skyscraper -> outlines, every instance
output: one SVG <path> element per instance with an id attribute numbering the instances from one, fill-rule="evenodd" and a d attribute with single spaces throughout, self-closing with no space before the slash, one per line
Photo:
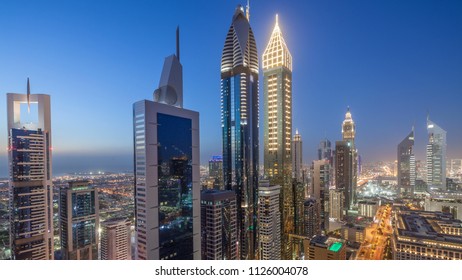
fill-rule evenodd
<path id="1" fill-rule="evenodd" d="M 337 220 L 342 220 L 344 216 L 343 214 L 344 206 L 344 200 L 345 202 L 344 194 L 343 190 L 331 189 L 329 192 L 329 218 L 331 218 Z"/>
<path id="2" fill-rule="evenodd" d="M 350 142 L 346 141 L 336 141 L 335 158 L 335 175 L 336 189 L 343 191 L 344 195 L 345 202 L 343 203 L 345 214 L 350 210 L 354 200 L 353 183 L 353 172 L 354 153 Z"/>
<path id="3" fill-rule="evenodd" d="M 101 223 L 101 260 L 131 260 L 131 224 L 129 220 L 118 218 L 107 220 Z"/>
<path id="4" fill-rule="evenodd" d="M 331 170 L 331 165 L 328 159 L 322 159 L 313 161 L 311 169 L 312 169 L 312 192 L 311 196 L 316 199 L 320 206 L 320 221 L 321 229 L 323 230 L 328 228 L 329 216 L 329 212 L 328 208 L 329 204 L 329 190 L 332 173 Z"/>
<path id="5" fill-rule="evenodd" d="M 135 186 L 135 223 L 137 242 L 136 258 L 154 260 L 183 260 L 200 259 L 200 201 L 199 146 L 199 113 L 183 109 L 183 101 L 182 66 L 179 59 L 179 31 L 177 28 L 177 53 L 166 58 L 158 88 L 154 93 L 154 101 L 142 100 L 133 104 Z"/>
<path id="6" fill-rule="evenodd" d="M 223 172 L 225 189 L 235 191 L 237 195 L 238 238 L 240 259 L 255 259 L 255 253 L 257 249 L 257 209 L 259 158 L 258 76 L 259 70 L 258 55 L 254 36 L 248 20 L 249 12 L 244 15 L 244 10 L 239 4 L 234 14 L 231 25 L 227 34 L 222 54 L 221 67 L 221 114 L 223 145 Z"/>
<path id="7" fill-rule="evenodd" d="M 398 188 L 399 193 L 403 195 L 413 195 L 415 186 L 416 172 L 415 168 L 414 143 L 414 128 L 401 142 L 398 146 L 397 152 L 398 160 L 397 162 Z"/>
<path id="8" fill-rule="evenodd" d="M 296 132 L 294 136 L 293 135 L 292 148 L 292 167 L 293 173 L 292 177 L 298 182 L 302 182 L 303 175 L 302 164 L 302 159 L 303 155 L 302 150 L 302 140 L 301 136 L 298 131 L 297 129 Z"/>
<path id="9" fill-rule="evenodd" d="M 51 133 L 50 96 L 45 94 L 30 94 L 30 86 L 28 78 L 27 83 L 27 94 L 8 93 L 7 98 L 9 181 L 10 244 L 13 259 L 20 260 L 30 259 L 37 260 L 46 260 L 54 258 L 53 229 L 53 202 L 52 175 Z"/>
<path id="10" fill-rule="evenodd" d="M 209 161 L 209 177 L 210 177 L 215 180 L 214 181 L 214 188 L 217 189 L 223 189 L 223 160 L 222 156 L 213 156 Z"/>
<path id="11" fill-rule="evenodd" d="M 322 140 L 321 141 L 318 147 L 318 160 L 327 159 L 331 161 L 332 161 L 332 153 L 331 142 L 326 138 Z"/>
<path id="12" fill-rule="evenodd" d="M 282 222 L 283 228 L 281 232 L 282 234 L 283 258 L 288 258 L 290 248 L 288 242 L 288 234 L 295 233 L 294 200 L 294 194 L 292 184 L 292 158 L 291 154 L 292 118 L 292 57 L 283 37 L 278 22 L 278 15 L 276 15 L 276 22 L 270 38 L 262 57 L 264 79 L 263 77 L 264 109 L 264 163 L 265 175 L 270 179 L 270 185 L 281 185 L 281 200 Z"/>
<path id="13" fill-rule="evenodd" d="M 270 186 L 269 181 L 261 180 L 259 188 L 259 222 L 258 224 L 260 245 L 259 247 L 261 260 L 281 260 L 281 223 L 280 202 L 280 192 L 281 186 L 278 185 Z"/>
<path id="14" fill-rule="evenodd" d="M 309 238 L 311 238 L 315 235 L 321 234 L 321 220 L 320 218 L 321 206 L 318 199 L 313 198 L 308 198 L 304 203 L 304 228 L 303 235 Z"/>
<path id="15" fill-rule="evenodd" d="M 201 250 L 202 260 L 234 260 L 238 259 L 237 239 L 237 222 L 236 195 L 234 191 L 205 190 L 201 192 Z"/>
<path id="16" fill-rule="evenodd" d="M 428 117 L 427 121 L 428 141 L 426 153 L 427 169 L 427 184 L 429 189 L 437 189 L 446 190 L 446 131 L 433 122 Z"/>
<path id="17" fill-rule="evenodd" d="M 98 245 L 99 239 L 98 235 L 99 223 L 99 210 L 98 193 L 97 189 L 92 186 L 89 181 L 71 181 L 67 187 L 61 187 L 59 195 L 59 217 L 61 249 L 63 259 L 68 260 L 98 260 Z"/>
<path id="18" fill-rule="evenodd" d="M 344 205 L 345 211 L 351 210 L 355 203 L 356 197 L 357 173 L 357 153 L 355 145 L 356 128 L 348 106 L 345 118 L 342 124 L 342 141 L 336 141 L 335 160 L 335 180 L 337 189 L 341 189 L 344 191 L 345 201 Z"/>

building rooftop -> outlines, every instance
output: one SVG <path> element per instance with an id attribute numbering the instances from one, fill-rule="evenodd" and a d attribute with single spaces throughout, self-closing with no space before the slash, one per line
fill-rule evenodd
<path id="1" fill-rule="evenodd" d="M 334 252 L 337 252 L 341 250 L 343 246 L 344 242 L 343 240 L 323 235 L 316 235 L 318 236 L 314 236 L 310 241 L 310 246 L 322 247 Z"/>
<path id="2" fill-rule="evenodd" d="M 405 210 L 402 209 L 398 211 L 396 218 L 397 218 L 396 224 L 398 237 L 409 237 L 445 242 L 462 244 L 462 236 L 453 233 L 462 231 L 462 222 L 453 218 L 452 214 L 448 213 L 423 211 Z M 450 229 L 456 229 L 455 231 Z"/>

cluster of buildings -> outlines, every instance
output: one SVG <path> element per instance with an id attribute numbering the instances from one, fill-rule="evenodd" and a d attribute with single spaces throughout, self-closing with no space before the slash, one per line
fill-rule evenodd
<path id="1" fill-rule="evenodd" d="M 328 235 L 331 221 L 347 222 L 358 215 L 373 218 L 379 206 L 377 201 L 358 200 L 356 190 L 361 169 L 361 158 L 355 145 L 356 129 L 349 107 L 342 125 L 342 138 L 333 146 L 327 138 L 319 144 L 318 159 L 311 163 L 309 184 L 302 166 L 302 138 L 298 131 L 292 133 L 292 56 L 284 40 L 277 16 L 273 31 L 262 57 L 264 114 L 263 177 L 259 171 L 259 60 L 255 38 L 249 22 L 249 7 L 237 6 L 226 36 L 221 61 L 221 121 L 223 154 L 209 161 L 209 176 L 213 177 L 201 191 L 199 149 L 199 113 L 183 107 L 183 77 L 177 28 L 177 53 L 165 58 L 159 85 L 150 100 L 142 100 L 133 104 L 134 198 L 135 260 L 206 260 L 347 259 L 347 240 L 364 241 L 363 227 L 351 226 L 344 227 L 340 237 Z M 30 94 L 29 83 L 27 94 L 8 94 L 8 124 L 10 175 L 10 244 L 13 259 L 54 259 L 53 213 L 50 96 L 43 94 Z M 131 259 L 130 234 L 131 223 L 125 219 L 110 219 L 100 223 L 98 191 L 89 181 L 73 181 L 59 190 L 59 213 L 60 259 Z M 409 213 L 402 210 L 396 212 L 393 251 L 396 258 L 417 258 L 410 255 L 417 247 L 405 244 L 414 241 L 416 236 L 423 237 L 422 246 L 432 247 L 434 242 L 445 242 L 447 250 L 426 249 L 426 257 L 440 256 L 460 258 L 460 221 L 449 218 L 450 214 Z M 427 190 L 446 191 L 446 132 L 428 119 L 429 141 L 427 147 Z M 398 187 L 402 197 L 411 196 L 416 192 L 416 178 L 414 150 L 414 135 L 413 130 L 398 146 Z M 29 110 L 30 104 L 38 104 L 38 122 L 32 123 L 21 121 L 21 110 Z M 448 250 L 459 243 L 453 251 Z"/>

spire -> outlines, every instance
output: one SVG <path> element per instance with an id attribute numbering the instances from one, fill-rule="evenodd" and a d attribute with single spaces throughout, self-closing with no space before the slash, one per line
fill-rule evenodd
<path id="1" fill-rule="evenodd" d="M 246 17 L 249 22 L 250 22 L 250 0 L 247 0 L 246 11 Z"/>
<path id="2" fill-rule="evenodd" d="M 180 60 L 180 39 L 179 35 L 180 31 L 179 26 L 177 26 L 176 33 L 176 55 L 179 62 Z"/>
<path id="3" fill-rule="evenodd" d="M 298 129 L 297 127 L 296 129 L 296 134 L 298 135 L 299 134 Z"/>
<path id="4" fill-rule="evenodd" d="M 28 109 L 28 113 L 30 113 L 30 85 L 29 78 L 27 78 L 27 99 Z"/>
<path id="5" fill-rule="evenodd" d="M 281 30 L 279 26 L 278 18 L 278 14 L 276 14 L 275 19 L 275 24 L 269 41 L 265 50 L 263 54 L 263 69 L 265 70 L 277 67 L 283 66 L 287 68 L 292 72 L 292 57 L 283 37 Z"/>
<path id="6" fill-rule="evenodd" d="M 276 26 L 279 27 L 278 24 L 278 14 L 276 14 Z"/>

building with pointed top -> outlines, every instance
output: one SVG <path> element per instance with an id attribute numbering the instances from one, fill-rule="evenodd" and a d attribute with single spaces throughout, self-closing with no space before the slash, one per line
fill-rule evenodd
<path id="1" fill-rule="evenodd" d="M 276 15 L 276 22 L 270 38 L 262 57 L 263 73 L 264 115 L 264 172 L 272 185 L 280 185 L 282 201 L 281 209 L 283 230 L 281 232 L 282 234 L 283 258 L 289 258 L 289 253 L 290 247 L 288 243 L 288 235 L 295 232 L 294 219 L 294 196 L 292 184 L 292 103 L 292 57 L 283 37 L 278 21 L 278 15 Z"/>
<path id="2" fill-rule="evenodd" d="M 259 66 L 257 49 L 254 35 L 243 8 L 239 5 L 236 9 L 232 19 L 231 25 L 226 36 L 221 61 L 221 120 L 223 143 L 223 177 L 225 190 L 235 190 L 237 198 L 237 216 L 239 251 L 240 259 L 248 260 L 255 259 L 258 245 L 257 223 L 259 160 L 259 113 L 258 80 Z"/>
<path id="3" fill-rule="evenodd" d="M 13 260 L 48 260 L 54 258 L 53 199 L 52 172 L 51 119 L 50 96 L 46 94 L 31 94 L 29 79 L 27 79 L 27 94 L 7 93 L 7 117 L 8 139 L 9 183 L 9 194 L 10 246 Z M 32 104 L 35 110 L 30 110 Z"/>
<path id="4" fill-rule="evenodd" d="M 179 32 L 177 28 L 177 53 L 165 59 L 158 89 L 154 91 L 154 101 L 148 100 L 142 100 L 133 104 L 135 199 L 136 259 L 149 260 L 196 260 L 201 258 L 200 219 L 199 126 L 199 112 L 183 109 L 183 101 L 182 66 L 179 59 Z"/>
<path id="5" fill-rule="evenodd" d="M 349 108 L 348 106 L 345 118 L 342 124 L 342 141 L 336 141 L 335 158 L 335 180 L 336 188 L 343 191 L 345 201 L 343 205 L 345 213 L 346 215 L 350 209 L 351 211 L 356 201 L 357 170 L 357 153 L 355 145 L 356 128 Z"/>
<path id="6" fill-rule="evenodd" d="M 427 120 L 428 142 L 426 151 L 427 173 L 427 183 L 429 190 L 433 189 L 437 189 L 446 190 L 446 131 L 441 128 L 428 117 L 427 116 Z"/>
<path id="7" fill-rule="evenodd" d="M 411 132 L 402 140 L 398 146 L 397 153 L 397 167 L 398 191 L 400 195 L 413 195 L 415 186 L 416 172 L 415 160 L 414 149 L 414 127 Z"/>

